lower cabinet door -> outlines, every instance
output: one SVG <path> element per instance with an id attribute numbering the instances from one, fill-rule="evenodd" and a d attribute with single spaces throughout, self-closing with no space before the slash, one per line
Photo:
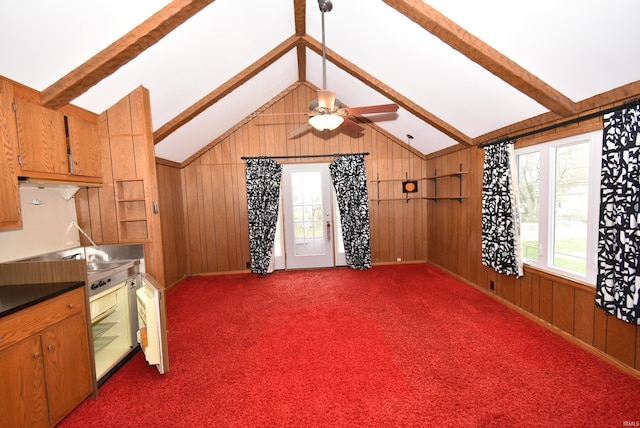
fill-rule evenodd
<path id="1" fill-rule="evenodd" d="M 43 361 L 44 360 L 41 349 L 40 335 L 35 335 L 0 352 L 0 425 L 8 427 L 49 427 L 49 420 Z"/>
<path id="2" fill-rule="evenodd" d="M 46 388 L 49 401 L 49 421 L 52 425 L 58 422 L 92 392 L 90 359 L 84 318 L 80 313 L 65 319 L 41 333 L 42 350 L 44 357 L 44 365 L 46 376 Z"/>

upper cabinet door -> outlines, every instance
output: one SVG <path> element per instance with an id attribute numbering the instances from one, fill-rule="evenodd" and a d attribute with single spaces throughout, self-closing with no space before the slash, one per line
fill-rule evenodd
<path id="1" fill-rule="evenodd" d="M 20 206 L 20 200 L 17 175 L 17 165 L 15 143 L 15 125 L 14 113 L 11 107 L 11 101 L 13 97 L 11 85 L 4 81 L 0 81 L 0 202 L 0 230 L 18 228 L 22 226 L 22 220 Z"/>
<path id="2" fill-rule="evenodd" d="M 71 173 L 75 175 L 94 177 L 102 177 L 102 169 L 100 145 L 97 127 L 97 124 L 72 116 L 67 116 L 69 137 L 69 143 L 72 161 L 71 166 Z"/>
<path id="3" fill-rule="evenodd" d="M 29 102 L 20 98 L 15 99 L 17 131 L 20 155 L 20 165 L 22 171 L 32 171 L 59 174 L 69 174 L 68 156 L 67 149 L 64 115 L 57 111 L 51 110 Z"/>

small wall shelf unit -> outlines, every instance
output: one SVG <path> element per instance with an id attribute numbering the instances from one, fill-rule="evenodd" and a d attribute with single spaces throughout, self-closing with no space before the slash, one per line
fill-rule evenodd
<path id="1" fill-rule="evenodd" d="M 456 200 L 462 204 L 462 200 L 468 198 L 463 196 L 462 187 L 462 176 L 468 174 L 468 172 L 462 170 L 462 165 L 460 162 L 459 167 L 459 171 L 451 173 L 443 174 L 438 174 L 437 169 L 433 171 L 435 172 L 433 176 L 426 177 L 426 180 L 432 181 L 434 184 L 434 191 L 433 196 L 429 196 L 425 199 L 436 201 L 440 200 Z M 452 177 L 457 178 L 459 181 L 458 195 L 438 195 L 438 180 L 442 180 L 451 178 Z"/>
<path id="2" fill-rule="evenodd" d="M 118 232 L 120 240 L 124 242 L 143 242 L 149 240 L 148 227 L 147 208 L 145 196 L 145 191 L 144 180 L 140 179 L 125 179 L 123 180 L 115 180 L 115 194 L 117 210 Z"/>
<path id="3" fill-rule="evenodd" d="M 371 201 L 379 203 L 386 201 L 406 201 L 407 204 L 410 200 L 425 199 L 424 197 L 417 196 L 409 197 L 410 193 L 404 193 L 405 196 L 401 197 L 390 197 L 380 198 L 380 187 L 381 183 L 401 183 L 405 182 L 409 180 L 413 180 L 418 182 L 425 179 L 410 178 L 408 177 L 399 179 L 380 179 L 378 172 L 376 180 L 370 180 L 370 183 L 376 183 L 376 189 L 377 197 L 368 199 Z M 393 192 L 389 190 L 389 194 L 393 194 Z M 417 191 L 414 195 L 418 195 Z"/>

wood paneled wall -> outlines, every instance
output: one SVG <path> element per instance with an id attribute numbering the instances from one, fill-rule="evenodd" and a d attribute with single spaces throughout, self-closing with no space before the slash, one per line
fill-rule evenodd
<path id="1" fill-rule="evenodd" d="M 428 210 L 429 225 L 428 242 L 428 261 L 438 265 L 522 311 L 553 330 L 560 332 L 596 354 L 603 353 L 632 374 L 640 376 L 640 328 L 619 320 L 594 306 L 596 288 L 525 266 L 524 276 L 518 280 L 511 276 L 499 274 L 481 264 L 481 204 L 484 151 L 474 147 L 460 151 L 427 159 L 427 170 L 432 173 L 436 168 L 440 174 L 458 170 L 460 164 L 470 173 L 463 177 L 463 193 L 469 197 L 460 203 L 456 201 L 429 201 Z M 517 147 L 539 143 L 591 131 L 600 126 L 600 122 L 596 120 L 528 138 L 518 142 Z"/>
<path id="2" fill-rule="evenodd" d="M 181 180 L 181 168 L 159 164 L 156 166 L 158 178 L 159 204 L 163 247 L 165 255 L 170 254 L 164 260 L 166 285 L 170 286 L 184 278 L 188 271 L 187 264 L 185 225 L 183 205 L 184 204 Z"/>
<path id="3" fill-rule="evenodd" d="M 159 216 L 153 213 L 153 201 L 158 201 L 157 176 L 152 133 L 149 93 L 147 89 L 139 87 L 100 115 L 98 121 L 103 171 L 104 184 L 100 187 L 81 189 L 75 196 L 76 207 L 79 225 L 87 232 L 98 245 L 105 244 L 140 243 L 144 244 L 146 272 L 154 276 L 161 284 L 165 284 L 161 227 Z M 133 238 L 126 237 L 124 232 L 128 224 L 119 217 L 125 214 L 126 209 L 119 206 L 115 183 L 119 180 L 125 181 L 130 180 L 143 182 L 142 195 L 137 195 L 135 199 L 142 198 L 145 202 L 139 205 L 144 207 L 134 214 L 143 220 L 135 223 L 143 223 L 143 233 Z M 83 245 L 90 245 L 82 236 Z"/>
<path id="4" fill-rule="evenodd" d="M 363 135 L 350 135 L 335 130 L 327 134 L 313 130 L 297 138 L 290 138 L 289 133 L 307 121 L 305 116 L 298 113 L 307 111 L 309 102 L 316 97 L 316 89 L 305 83 L 299 83 L 273 101 L 258 115 L 251 117 L 201 152 L 180 170 L 180 184 L 174 167 L 157 165 L 162 207 L 182 199 L 182 212 L 164 209 L 162 217 L 165 240 L 168 240 L 168 224 L 176 225 L 183 221 L 185 246 L 165 244 L 165 261 L 178 259 L 183 251 L 187 260 L 176 262 L 175 271 L 167 264 L 167 284 L 178 280 L 185 274 L 244 271 L 250 258 L 249 251 L 245 172 L 245 164 L 241 156 L 290 156 L 366 152 L 370 153 L 366 160 L 370 199 L 385 199 L 370 201 L 371 241 L 373 263 L 422 260 L 426 259 L 427 201 L 419 197 L 427 195 L 425 181 L 419 180 L 418 192 L 415 200 L 390 200 L 403 198 L 401 185 L 410 168 L 413 178 L 422 179 L 426 174 L 424 158 L 380 129 L 367 123 Z M 287 159 L 280 162 L 331 162 L 332 157 L 316 159 Z M 180 232 L 176 232 L 175 242 L 180 242 Z"/>

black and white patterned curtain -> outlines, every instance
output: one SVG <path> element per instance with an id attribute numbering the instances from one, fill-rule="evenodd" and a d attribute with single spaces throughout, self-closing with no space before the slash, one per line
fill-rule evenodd
<path id="1" fill-rule="evenodd" d="M 371 268 L 370 231 L 367 183 L 364 155 L 337 155 L 329 166 L 330 171 L 337 198 L 338 208 L 340 212 L 342 230 L 346 261 L 348 266 L 355 269 Z"/>
<path id="2" fill-rule="evenodd" d="M 251 272 L 262 274 L 269 273 L 269 265 L 271 260 L 277 223 L 279 202 L 280 184 L 282 173 L 282 164 L 268 158 L 254 158 L 246 160 L 246 179 L 250 246 Z"/>
<path id="3" fill-rule="evenodd" d="M 638 276 L 638 269 L 640 249 L 640 233 L 638 225 L 640 214 L 640 157 L 640 103 L 627 108 L 605 115 L 602 154 L 601 187 L 601 198 L 599 224 L 598 263 L 598 271 L 596 289 L 596 305 L 620 319 L 633 324 L 640 325 L 639 309 L 640 283 Z"/>
<path id="4" fill-rule="evenodd" d="M 482 264 L 491 267 L 497 272 L 518 277 L 522 276 L 523 271 L 520 241 L 520 226 L 518 206 L 518 193 L 516 175 L 515 157 L 513 147 L 513 141 L 509 141 L 495 144 L 485 147 L 482 202 Z"/>

